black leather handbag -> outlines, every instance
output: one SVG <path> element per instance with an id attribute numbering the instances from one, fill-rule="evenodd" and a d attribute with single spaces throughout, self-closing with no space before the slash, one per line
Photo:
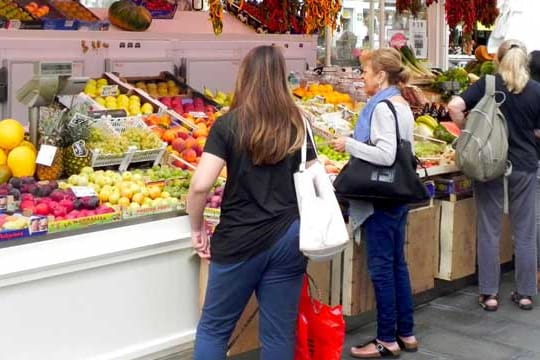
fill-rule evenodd
<path id="1" fill-rule="evenodd" d="M 347 199 L 373 201 L 387 201 L 407 203 L 414 203 L 423 202 L 429 199 L 429 195 L 416 170 L 418 162 L 412 151 L 411 145 L 409 141 L 401 139 L 395 108 L 389 100 L 383 100 L 393 113 L 396 129 L 397 149 L 394 163 L 390 166 L 380 166 L 351 156 L 349 161 L 335 179 L 334 186 L 337 196 Z"/>

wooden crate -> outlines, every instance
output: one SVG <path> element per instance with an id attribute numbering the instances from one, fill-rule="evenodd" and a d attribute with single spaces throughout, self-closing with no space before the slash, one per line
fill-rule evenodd
<path id="1" fill-rule="evenodd" d="M 258 338 L 259 328 L 258 330 L 259 318 L 258 311 L 250 322 L 249 320 L 257 310 L 258 306 L 255 295 L 252 295 L 237 324 L 231 339 L 237 339 L 229 351 L 229 355 L 235 355 L 256 349 L 260 346 Z M 339 298 L 331 300 L 332 288 L 332 281 L 340 281 L 340 277 L 333 276 L 332 271 L 332 267 L 341 268 L 341 259 L 339 255 L 335 260 L 337 264 L 333 264 L 334 261 L 320 262 L 309 262 L 307 271 L 312 276 L 321 295 L 321 300 L 326 303 L 339 304 Z M 201 308 L 204 301 L 208 276 L 208 261 L 201 261 L 199 281 L 200 281 L 199 296 L 199 301 Z"/>
<path id="2" fill-rule="evenodd" d="M 474 198 L 470 197 L 462 200 L 452 201 L 440 201 L 441 208 L 440 227 L 439 248 L 437 278 L 450 281 L 462 278 L 475 273 L 476 267 L 476 210 Z"/>
<path id="3" fill-rule="evenodd" d="M 343 271 L 342 296 L 343 314 L 352 316 L 375 309 L 375 299 L 372 285 L 367 268 L 365 241 L 361 241 L 359 246 L 354 241 L 350 241 L 348 246 L 344 252 L 343 257 Z"/>
<path id="4" fill-rule="evenodd" d="M 434 288 L 435 256 L 437 252 L 437 240 L 438 242 L 440 208 L 438 204 L 428 206 L 411 210 L 408 216 L 405 249 L 406 259 L 408 264 L 413 294 L 419 293 Z M 354 316 L 375 309 L 376 304 L 372 285 L 367 268 L 365 242 L 361 242 L 360 246 L 351 241 L 343 256 L 343 271 L 342 300 L 344 315 Z"/>
<path id="5" fill-rule="evenodd" d="M 415 294 L 434 288 L 435 284 L 434 282 L 436 263 L 436 256 L 438 252 L 440 213 L 440 203 L 435 203 L 431 206 L 414 209 L 409 212 L 407 223 L 405 251 L 406 258 L 408 265 L 411 282 L 412 293 Z"/>

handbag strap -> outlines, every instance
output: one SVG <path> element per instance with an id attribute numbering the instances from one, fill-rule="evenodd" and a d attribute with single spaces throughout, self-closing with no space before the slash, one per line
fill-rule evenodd
<path id="1" fill-rule="evenodd" d="M 313 135 L 311 127 L 308 120 L 306 116 L 302 115 L 302 117 L 304 124 L 304 131 L 305 129 L 304 140 L 301 149 L 301 159 L 299 167 L 299 171 L 301 172 L 305 171 L 306 167 L 307 157 L 307 143 L 308 135 L 310 139 L 314 150 L 317 156 L 317 152 Z"/>
<path id="2" fill-rule="evenodd" d="M 395 123 L 396 133 L 396 144 L 399 144 L 401 141 L 401 137 L 400 135 L 398 123 L 396 110 L 393 104 L 390 100 L 387 99 L 380 101 L 386 103 L 393 115 Z"/>

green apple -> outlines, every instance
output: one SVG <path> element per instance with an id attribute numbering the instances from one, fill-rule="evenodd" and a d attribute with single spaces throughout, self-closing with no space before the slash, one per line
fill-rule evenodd
<path id="1" fill-rule="evenodd" d="M 79 181 L 79 176 L 74 174 L 75 175 L 71 175 L 68 179 L 68 183 L 72 185 L 78 185 Z"/>
<path id="2" fill-rule="evenodd" d="M 132 180 L 133 176 L 131 172 L 127 171 L 126 171 L 122 173 L 122 176 L 121 174 L 123 180 Z"/>
<path id="3" fill-rule="evenodd" d="M 88 186 L 89 182 L 88 176 L 84 174 L 80 174 L 78 178 L 78 182 L 77 185 L 82 186 Z"/>
<path id="4" fill-rule="evenodd" d="M 136 210 L 141 208 L 141 204 L 140 206 L 137 202 L 131 202 L 129 206 L 129 209 Z"/>
<path id="5" fill-rule="evenodd" d="M 109 202 L 114 205 L 115 204 L 117 204 L 119 199 L 120 199 L 120 192 L 118 191 L 113 191 L 109 196 Z"/>

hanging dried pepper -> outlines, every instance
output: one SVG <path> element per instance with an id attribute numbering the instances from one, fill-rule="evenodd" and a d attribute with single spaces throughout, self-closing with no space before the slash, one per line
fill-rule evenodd
<path id="1" fill-rule="evenodd" d="M 410 12 L 410 13 L 413 17 L 417 17 L 418 14 L 423 7 L 422 2 L 421 0 L 397 0 L 396 3 L 396 10 L 398 14 L 401 14 L 405 12 Z"/>
<path id="2" fill-rule="evenodd" d="M 215 35 L 219 35 L 222 33 L 223 25 L 222 19 L 223 17 L 223 8 L 220 0 L 209 0 L 209 11 L 210 19 Z"/>
<path id="3" fill-rule="evenodd" d="M 398 14 L 402 14 L 403 12 L 410 11 L 410 9 L 412 5 L 412 0 L 396 0 L 396 10 Z"/>
<path id="4" fill-rule="evenodd" d="M 327 25 L 333 30 L 336 29 L 337 17 L 341 9 L 341 0 L 305 0 L 304 5 L 304 14 L 305 34 L 311 34 L 317 31 L 323 31 Z"/>
<path id="5" fill-rule="evenodd" d="M 497 6 L 497 0 L 475 0 L 476 12 L 477 20 L 485 26 L 489 27 L 493 25 L 499 13 Z"/>
<path id="6" fill-rule="evenodd" d="M 452 29 L 456 28 L 458 24 L 463 23 L 463 31 L 467 34 L 471 34 L 474 29 L 474 27 L 476 20 L 475 4 L 473 0 L 467 0 L 463 1 L 459 0 L 446 0 L 445 5 L 446 18 L 448 26 Z"/>

